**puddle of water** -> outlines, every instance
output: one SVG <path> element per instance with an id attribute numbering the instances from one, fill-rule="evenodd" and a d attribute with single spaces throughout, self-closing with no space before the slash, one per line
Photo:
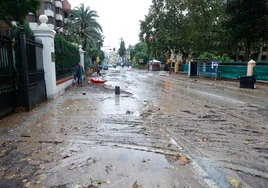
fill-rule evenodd
<path id="1" fill-rule="evenodd" d="M 91 148 L 85 145 L 79 146 L 82 152 L 77 152 L 68 158 L 62 160 L 59 164 L 48 171 L 51 175 L 47 177 L 43 186 L 49 187 L 49 186 L 65 184 L 73 185 L 80 184 L 82 187 L 90 185 L 90 178 L 96 182 L 100 181 L 103 182 L 102 187 L 132 187 L 135 182 L 136 182 L 143 187 L 179 187 L 183 185 L 199 185 L 198 181 L 196 180 L 191 181 L 187 180 L 189 176 L 191 180 L 194 175 L 186 174 L 190 172 L 185 167 L 180 170 L 178 169 L 174 170 L 174 168 L 168 161 L 165 155 L 149 152 L 129 149 L 105 146 L 102 146 Z M 184 181 L 188 181 L 187 183 L 183 184 Z M 105 184 L 109 181 L 109 185 Z M 155 178 L 160 177 L 162 178 Z"/>
<path id="2" fill-rule="evenodd" d="M 146 171 L 150 171 L 150 173 L 160 172 L 166 169 L 171 169 L 171 166 L 163 155 L 147 152 L 135 150 L 120 148 L 115 148 L 103 146 L 89 149 L 82 148 L 80 153 L 75 154 L 68 158 L 62 160 L 61 164 L 57 166 L 50 170 L 50 172 L 57 172 L 57 176 L 56 180 L 52 175 L 47 182 L 55 183 L 55 181 L 62 180 L 65 182 L 71 179 L 76 180 L 76 182 L 84 183 L 84 185 L 88 184 L 90 181 L 85 179 L 84 177 L 90 177 L 94 180 L 98 180 L 102 179 L 103 181 L 107 180 L 106 176 L 110 174 L 109 179 L 112 182 L 119 179 L 124 179 L 130 175 L 139 177 L 139 173 Z M 107 165 L 108 167 L 109 172 L 107 172 Z M 51 187 L 53 184 L 48 183 Z M 79 170 L 79 167 L 84 169 Z M 83 172 L 83 175 L 80 173 Z M 116 175 L 119 174 L 119 177 Z M 93 159 L 95 160 L 88 160 Z"/>
<path id="3" fill-rule="evenodd" d="M 130 96 L 129 97 L 121 96 L 119 96 L 121 95 L 109 98 L 108 98 L 102 101 L 102 102 L 99 106 L 99 110 L 98 108 L 99 113 L 104 114 L 126 114 L 127 110 L 131 112 L 131 114 L 143 108 L 143 104 Z"/>

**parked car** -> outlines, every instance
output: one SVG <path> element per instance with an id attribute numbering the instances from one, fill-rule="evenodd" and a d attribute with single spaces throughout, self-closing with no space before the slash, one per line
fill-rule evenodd
<path id="1" fill-rule="evenodd" d="M 126 67 L 132 66 L 131 62 L 125 62 L 123 65 L 123 67 L 127 66 Z"/>
<path id="2" fill-rule="evenodd" d="M 103 67 L 104 70 L 108 70 L 109 69 L 109 65 L 108 64 L 104 64 Z"/>

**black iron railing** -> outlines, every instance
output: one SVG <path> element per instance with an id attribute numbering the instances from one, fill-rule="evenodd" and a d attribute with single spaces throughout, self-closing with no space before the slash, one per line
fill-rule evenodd
<path id="1" fill-rule="evenodd" d="M 33 107 L 47 99 L 43 63 L 43 47 L 42 43 L 32 40 L 26 39 L 25 35 L 22 30 L 19 34 L 19 39 L 9 37 L 1 36 L 0 34 L 0 118 L 1 118 L 13 112 L 17 106 L 22 106 L 29 110 L 33 108 Z"/>

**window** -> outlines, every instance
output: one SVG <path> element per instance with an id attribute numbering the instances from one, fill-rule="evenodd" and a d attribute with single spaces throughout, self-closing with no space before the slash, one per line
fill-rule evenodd
<path id="1" fill-rule="evenodd" d="M 64 12 L 64 18 L 68 18 L 69 14 L 68 16 L 68 12 Z"/>
<path id="2" fill-rule="evenodd" d="M 56 14 L 61 14 L 61 9 L 57 7 L 56 8 Z"/>
<path id="3" fill-rule="evenodd" d="M 53 24 L 54 26 L 54 21 L 53 17 L 49 16 L 48 19 L 48 24 Z"/>
<path id="4" fill-rule="evenodd" d="M 261 60 L 267 60 L 267 56 L 266 55 L 262 55 L 261 58 Z"/>
<path id="5" fill-rule="evenodd" d="M 263 52 L 267 52 L 267 46 L 263 46 L 262 50 Z"/>
<path id="6" fill-rule="evenodd" d="M 35 15 L 30 15 L 30 22 L 37 22 L 37 16 Z"/>
<path id="7" fill-rule="evenodd" d="M 239 55 L 238 58 L 238 60 L 243 61 L 244 60 L 244 56 L 243 55 Z"/>
<path id="8" fill-rule="evenodd" d="M 45 10 L 52 10 L 52 3 L 46 2 L 45 3 Z"/>
<path id="9" fill-rule="evenodd" d="M 258 52 L 260 49 L 260 47 L 258 46 L 254 46 L 253 48 L 255 52 Z"/>

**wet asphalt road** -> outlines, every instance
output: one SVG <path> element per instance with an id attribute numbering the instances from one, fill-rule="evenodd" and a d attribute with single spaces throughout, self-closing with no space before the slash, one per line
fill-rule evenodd
<path id="1" fill-rule="evenodd" d="M 31 113 L 20 113 L 14 114 L 0 121 L 1 136 L 0 171 L 0 187 L 138 187 L 240 187 L 268 187 L 268 152 L 267 148 L 268 92 L 267 86 L 261 85 L 257 90 L 240 89 L 237 82 L 215 81 L 204 79 L 189 79 L 184 75 L 169 75 L 165 72 L 149 72 L 124 68 L 117 68 L 104 72 L 104 77 L 107 81 L 105 85 L 98 85 L 85 82 L 82 88 L 75 86 L 67 90 L 65 94 L 56 100 L 48 102 L 36 108 Z M 120 86 L 122 93 L 118 96 L 114 94 L 114 86 Z"/>

